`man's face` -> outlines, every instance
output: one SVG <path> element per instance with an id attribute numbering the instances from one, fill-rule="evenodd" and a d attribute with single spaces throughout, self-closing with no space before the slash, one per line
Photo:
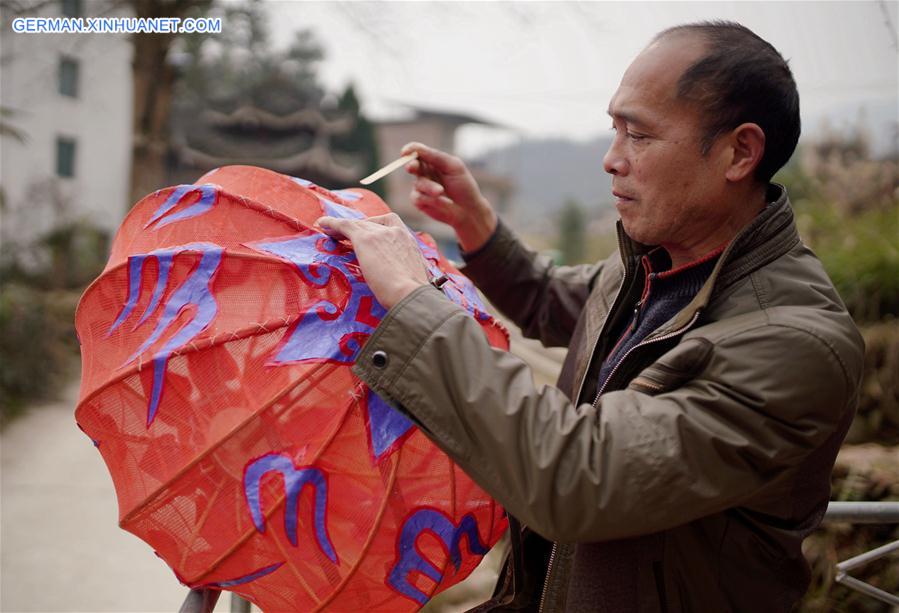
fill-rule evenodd
<path id="1" fill-rule="evenodd" d="M 686 35 L 671 35 L 652 45 L 639 55 L 629 67 L 608 106 L 616 135 L 604 159 L 604 169 L 612 175 L 612 190 L 624 228 L 631 238 L 642 243 L 674 248 L 679 251 L 690 250 L 704 241 L 728 214 L 725 193 L 725 153 L 715 143 L 708 155 L 703 156 L 701 140 L 703 136 L 700 113 L 689 105 L 676 99 L 677 82 L 686 69 L 703 54 L 704 46 L 700 39 Z"/>

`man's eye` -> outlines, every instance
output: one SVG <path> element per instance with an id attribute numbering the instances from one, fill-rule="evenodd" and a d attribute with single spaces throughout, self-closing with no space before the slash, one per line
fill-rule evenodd
<path id="1" fill-rule="evenodd" d="M 642 135 L 636 134 L 631 132 L 627 132 L 627 136 L 633 141 L 637 142 L 645 139 L 646 137 Z"/>

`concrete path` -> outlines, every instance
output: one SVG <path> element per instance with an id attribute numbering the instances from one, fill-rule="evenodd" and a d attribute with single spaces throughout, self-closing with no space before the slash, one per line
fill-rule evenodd
<path id="1" fill-rule="evenodd" d="M 177 612 L 188 591 L 178 581 L 163 561 L 156 557 L 149 546 L 117 526 L 117 504 L 111 480 L 101 457 L 89 440 L 75 425 L 73 414 L 79 383 L 75 380 L 65 388 L 60 400 L 35 407 L 7 427 L 0 437 L 0 605 L 2 612 L 70 611 L 91 612 Z M 226 611 L 230 600 L 227 595 L 221 598 L 217 610 Z"/>

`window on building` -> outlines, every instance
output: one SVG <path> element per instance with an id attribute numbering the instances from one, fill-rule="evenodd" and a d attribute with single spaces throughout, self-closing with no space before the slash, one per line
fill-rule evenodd
<path id="1" fill-rule="evenodd" d="M 60 177 L 74 177 L 75 173 L 76 142 L 73 138 L 58 137 L 56 141 L 56 174 Z"/>
<path id="2" fill-rule="evenodd" d="M 64 17 L 81 17 L 83 14 L 82 0 L 61 0 L 61 12 Z"/>
<path id="3" fill-rule="evenodd" d="M 65 56 L 60 58 L 58 79 L 59 93 L 66 96 L 77 97 L 78 93 L 79 64 L 77 60 Z"/>

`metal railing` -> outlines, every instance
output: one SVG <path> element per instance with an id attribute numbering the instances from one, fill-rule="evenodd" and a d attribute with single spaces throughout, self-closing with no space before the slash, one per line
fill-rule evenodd
<path id="1" fill-rule="evenodd" d="M 830 502 L 822 522 L 830 523 L 879 524 L 899 524 L 899 502 Z M 891 605 L 899 606 L 899 595 L 889 593 L 849 575 L 850 571 L 870 562 L 895 552 L 899 552 L 899 539 L 836 564 L 836 582 Z M 191 590 L 181 607 L 178 613 L 212 613 L 221 592 L 210 588 Z M 230 604 L 230 613 L 250 613 L 252 604 L 232 592 Z"/>
<path id="2" fill-rule="evenodd" d="M 179 609 L 179 613 L 212 613 L 220 596 L 221 591 L 209 588 L 200 588 L 198 589 L 191 589 L 187 597 Z M 231 594 L 229 613 L 251 613 L 251 603 L 235 593 Z"/>
<path id="3" fill-rule="evenodd" d="M 899 502 L 831 502 L 825 514 L 824 522 L 835 523 L 842 522 L 860 524 L 899 524 Z M 899 551 L 899 539 L 836 564 L 835 582 L 893 606 L 899 606 L 899 595 L 889 593 L 849 575 L 850 571 L 877 559 Z"/>

